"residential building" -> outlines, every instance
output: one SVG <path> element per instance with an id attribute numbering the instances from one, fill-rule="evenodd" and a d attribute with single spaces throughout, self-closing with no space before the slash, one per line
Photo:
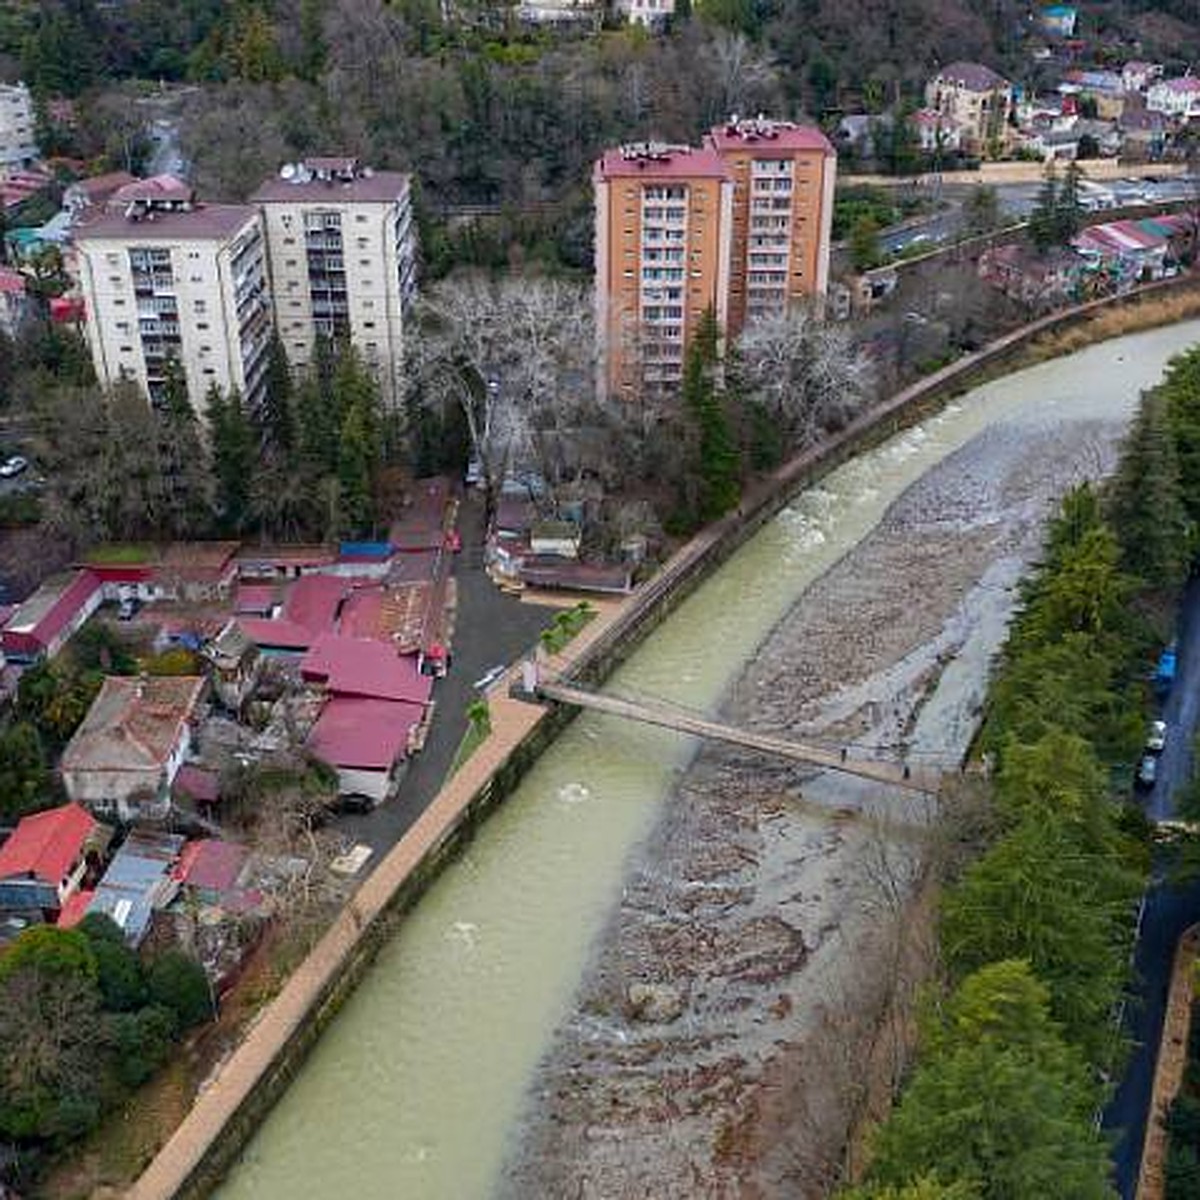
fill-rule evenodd
<path id="1" fill-rule="evenodd" d="M 24 817 L 0 849 L 0 910 L 54 913 L 61 909 L 82 885 L 90 864 L 95 862 L 107 844 L 111 831 L 96 821 L 85 809 L 74 803 L 64 805 Z"/>
<path id="2" fill-rule="evenodd" d="M 608 150 L 594 167 L 596 326 L 605 348 L 605 391 L 625 395 L 642 386 L 677 386 L 682 378 L 685 349 L 706 311 L 712 309 L 722 329 L 728 324 L 730 246 L 734 184 L 729 167 L 714 149 L 646 142 Z"/>
<path id="3" fill-rule="evenodd" d="M 1008 140 L 1007 124 L 1013 101 L 1013 91 L 1011 83 L 986 65 L 967 62 L 956 62 L 938 71 L 926 86 L 926 106 L 950 118 L 962 129 L 963 149 L 976 154 L 992 154 L 1003 149 Z"/>
<path id="4" fill-rule="evenodd" d="M 912 115 L 911 122 L 917 135 L 920 148 L 924 154 L 934 155 L 939 153 L 954 154 L 962 148 L 962 129 L 951 117 L 934 109 L 920 109 Z"/>
<path id="5" fill-rule="evenodd" d="M 1178 121 L 1187 121 L 1200 116 L 1200 77 L 1185 76 L 1166 80 L 1160 80 L 1150 85 L 1146 94 L 1146 108 L 1152 112 L 1159 112 Z"/>
<path id="6" fill-rule="evenodd" d="M 86 329 L 97 375 L 106 386 L 126 377 L 137 382 L 153 402 L 162 401 L 171 361 L 179 364 L 192 404 L 202 411 L 205 394 L 214 385 L 226 392 L 236 389 L 251 406 L 261 398 L 271 322 L 262 219 L 252 206 L 201 204 L 190 186 L 168 175 L 123 185 L 110 195 L 105 208 L 78 228 L 75 237 L 80 286 L 86 309 Z"/>
<path id="7" fill-rule="evenodd" d="M 120 190 L 138 182 L 137 177 L 125 171 L 114 171 L 98 175 L 86 177 L 68 185 L 63 192 L 63 208 L 77 214 L 82 214 L 89 210 L 102 208 Z"/>
<path id="8" fill-rule="evenodd" d="M 69 797 L 101 814 L 112 814 L 123 820 L 164 817 L 171 808 L 171 786 L 191 747 L 193 727 L 205 687 L 204 678 L 183 675 L 179 677 L 107 677 L 86 717 L 65 749 L 61 763 L 62 778 Z"/>
<path id="9" fill-rule="evenodd" d="M 0 630 L 0 649 L 9 661 L 25 664 L 44 658 L 53 658 L 72 635 L 103 602 L 103 582 L 90 570 L 81 570 L 47 580 L 10 615 Z"/>
<path id="10" fill-rule="evenodd" d="M 229 621 L 217 636 L 204 647 L 204 655 L 211 665 L 211 676 L 214 692 L 219 702 L 232 711 L 238 712 L 253 693 L 262 671 L 263 660 L 258 648 L 243 631 L 235 617 Z"/>
<path id="11" fill-rule="evenodd" d="M 1044 32 L 1054 37 L 1062 37 L 1069 38 L 1074 37 L 1077 21 L 1077 10 L 1074 6 L 1057 4 L 1042 8 L 1039 17 L 1039 25 Z"/>
<path id="12" fill-rule="evenodd" d="M 0 173 L 5 168 L 18 168 L 30 166 L 40 156 L 36 139 L 36 122 L 33 101 L 29 88 L 22 82 L 14 84 L 0 84 Z"/>
<path id="13" fill-rule="evenodd" d="M 1144 92 L 1151 84 L 1155 80 L 1162 77 L 1164 70 L 1162 64 L 1134 60 L 1126 63 L 1121 72 L 1123 85 L 1127 93 L 1137 93 Z"/>
<path id="14" fill-rule="evenodd" d="M 729 244 L 728 297 L 724 327 L 730 337 L 736 337 L 747 322 L 784 311 L 795 302 L 827 292 L 837 154 L 818 128 L 760 117 L 748 120 L 734 118 L 712 130 L 705 141 L 725 165 L 733 182 Z"/>
<path id="15" fill-rule="evenodd" d="M 1085 261 L 1110 273 L 1119 286 L 1163 278 L 1194 256 L 1196 247 L 1196 226 L 1192 215 L 1180 213 L 1136 219 L 1126 219 L 1085 227 L 1071 243 Z"/>
<path id="16" fill-rule="evenodd" d="M 266 230 L 277 326 L 290 362 L 298 368 L 310 363 L 317 334 L 351 341 L 376 373 L 386 399 L 398 398 L 406 320 L 416 296 L 416 237 L 409 175 L 372 169 L 351 158 L 323 157 L 284 165 L 276 178 L 266 181 L 251 198 L 262 210 Z"/>
<path id="17" fill-rule="evenodd" d="M 631 23 L 653 28 L 662 25 L 674 14 L 675 0 L 616 0 L 616 11 L 624 16 Z"/>
<path id="18" fill-rule="evenodd" d="M 10 338 L 15 336 L 23 323 L 28 310 L 28 297 L 25 278 L 20 272 L 0 265 L 0 331 Z"/>
<path id="19" fill-rule="evenodd" d="M 1126 100 L 1127 92 L 1122 74 L 1105 70 L 1072 70 L 1067 73 L 1058 89 L 1063 97 L 1076 97 L 1076 111 L 1080 111 L 1079 101 L 1086 99 L 1094 103 L 1096 116 L 1106 120 L 1115 120 L 1121 116 Z"/>
<path id="20" fill-rule="evenodd" d="M 517 6 L 517 15 L 521 21 L 533 24 L 546 24 L 557 25 L 577 23 L 597 23 L 602 13 L 593 0 L 524 0 Z"/>
<path id="21" fill-rule="evenodd" d="M 181 889 L 177 871 L 186 840 L 182 835 L 134 829 L 118 849 L 95 890 L 87 911 L 106 914 L 121 930 L 127 943 L 136 948 L 149 932 L 154 913 L 166 909 Z"/>

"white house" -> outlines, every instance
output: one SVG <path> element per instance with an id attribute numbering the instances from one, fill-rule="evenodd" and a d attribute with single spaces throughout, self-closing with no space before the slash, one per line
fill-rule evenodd
<path id="1" fill-rule="evenodd" d="M 1159 112 L 1178 120 L 1185 121 L 1200 116 L 1200 77 L 1186 76 L 1167 80 L 1161 80 L 1149 86 L 1146 96 L 1146 108 L 1152 112 Z"/>

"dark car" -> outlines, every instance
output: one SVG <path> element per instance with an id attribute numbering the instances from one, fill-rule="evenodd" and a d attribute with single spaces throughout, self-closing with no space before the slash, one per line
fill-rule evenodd
<path id="1" fill-rule="evenodd" d="M 1158 760 L 1156 754 L 1146 753 L 1140 760 L 1135 776 L 1135 787 L 1141 790 L 1148 790 L 1154 787 L 1157 777 Z"/>

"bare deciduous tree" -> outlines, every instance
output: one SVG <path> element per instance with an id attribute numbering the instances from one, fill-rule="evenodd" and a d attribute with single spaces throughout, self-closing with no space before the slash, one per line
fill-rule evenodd
<path id="1" fill-rule="evenodd" d="M 582 289 L 554 281 L 531 279 L 489 280 L 473 277 L 447 281 L 423 302 L 423 331 L 410 347 L 409 376 L 424 402 L 458 404 L 465 418 L 473 451 L 480 463 L 490 507 L 510 465 L 535 456 L 538 436 L 555 427 L 559 414 L 574 407 L 594 390 L 595 339 L 590 300 Z"/>
<path id="2" fill-rule="evenodd" d="M 803 446 L 813 443 L 825 433 L 844 424 L 860 408 L 868 392 L 867 369 L 845 329 L 819 319 L 810 309 L 800 307 L 750 323 L 739 340 L 740 369 L 750 396 L 765 405 L 792 446 Z"/>

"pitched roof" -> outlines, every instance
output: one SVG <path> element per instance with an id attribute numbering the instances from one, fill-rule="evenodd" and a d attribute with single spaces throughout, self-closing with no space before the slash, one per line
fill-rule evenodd
<path id="1" fill-rule="evenodd" d="M 249 851 L 244 845 L 213 838 L 191 841 L 184 847 L 173 876 L 183 884 L 212 891 L 223 892 L 234 887 L 249 856 Z"/>
<path id="2" fill-rule="evenodd" d="M 81 889 L 67 898 L 59 912 L 56 922 L 57 927 L 65 929 L 74 928 L 86 915 L 96 892 L 91 889 Z"/>
<path id="3" fill-rule="evenodd" d="M 1200 77 L 1186 76 L 1168 80 L 1164 80 L 1154 85 L 1153 90 L 1161 88 L 1170 92 L 1183 95 L 1188 94 L 1194 94 L 1200 92 Z"/>
<path id="4" fill-rule="evenodd" d="M 137 177 L 126 171 L 113 171 L 81 179 L 68 186 L 68 191 L 77 191 L 86 197 L 89 203 L 101 203 L 113 196 L 118 190 L 137 181 Z"/>
<path id="5" fill-rule="evenodd" d="M 49 644 L 70 622 L 101 586 L 99 578 L 89 570 L 80 570 L 67 577 L 49 581 L 40 586 L 17 610 L 4 626 L 4 632 L 25 635 L 44 645 Z"/>
<path id="6" fill-rule="evenodd" d="M 296 622 L 284 619 L 257 618 L 240 616 L 237 623 L 246 636 L 257 645 L 284 650 L 307 650 L 317 635 L 307 627 Z"/>
<path id="7" fill-rule="evenodd" d="M 195 710 L 206 681 L 196 676 L 134 678 L 109 676 L 105 679 L 100 693 L 64 752 L 61 765 L 64 771 L 95 770 L 146 770 L 164 766 L 177 744 L 184 726 Z"/>
<path id="8" fill-rule="evenodd" d="M 174 867 L 186 840 L 182 835 L 149 832 L 134 829 L 114 856 L 97 888 L 89 911 L 106 913 L 121 928 L 127 940 L 136 946 L 143 938 L 152 918 L 154 909 L 164 907 L 178 891 L 178 882 L 174 877 Z"/>
<path id="9" fill-rule="evenodd" d="M 386 771 L 407 752 L 412 729 L 418 725 L 425 713 L 425 706 L 421 704 L 355 697 L 335 697 L 326 703 L 307 740 L 308 748 L 318 757 L 336 767 L 354 768 Z"/>
<path id="10" fill-rule="evenodd" d="M 367 697 L 423 704 L 428 702 L 432 688 L 432 678 L 418 672 L 415 656 L 399 656 L 389 644 L 369 639 L 324 634 L 315 641 L 300 665 L 304 679 L 323 683 L 330 694 Z"/>
<path id="11" fill-rule="evenodd" d="M 16 829 L 0 849 L 0 879 L 21 876 L 32 877 L 56 886 L 79 857 L 87 841 L 98 827 L 98 822 L 84 809 L 73 802 L 21 818 Z"/>
<path id="12" fill-rule="evenodd" d="M 183 203 L 193 201 L 196 190 L 189 184 L 175 176 L 164 173 L 144 179 L 135 178 L 115 190 L 110 197 L 110 202 L 114 205 L 122 205 L 137 201 L 178 202 Z"/>
<path id="13" fill-rule="evenodd" d="M 1007 80 L 992 69 L 983 64 L 960 61 L 948 65 L 937 71 L 934 78 L 949 83 L 955 83 L 972 91 L 981 92 L 1009 86 Z"/>
<path id="14" fill-rule="evenodd" d="M 216 772 L 190 764 L 184 764 L 178 772 L 172 785 L 173 793 L 185 795 L 195 801 L 214 803 L 220 798 L 220 780 Z"/>

